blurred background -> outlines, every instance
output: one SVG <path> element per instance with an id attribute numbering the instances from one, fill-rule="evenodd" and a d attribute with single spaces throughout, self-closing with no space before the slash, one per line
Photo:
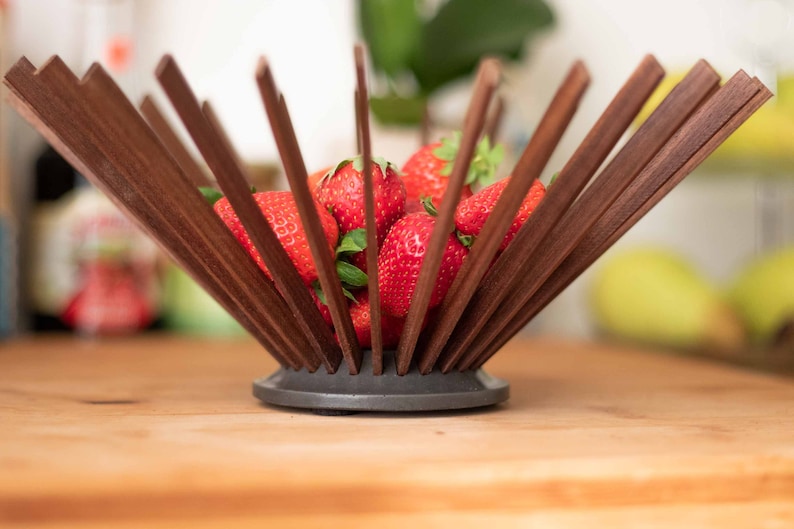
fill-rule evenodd
<path id="1" fill-rule="evenodd" d="M 759 77 L 778 95 L 735 137 L 674 191 L 534 321 L 524 332 L 640 341 L 677 351 L 706 348 L 722 351 L 772 350 L 794 353 L 791 321 L 794 316 L 794 6 L 794 0 L 668 0 L 662 3 L 615 0 L 475 1 L 461 1 L 459 9 L 527 9 L 529 17 L 509 26 L 497 16 L 472 18 L 479 23 L 465 30 L 507 54 L 503 92 L 507 108 L 498 139 L 506 146 L 505 175 L 525 144 L 571 62 L 583 58 L 593 77 L 582 105 L 542 177 L 545 182 L 560 169 L 613 96 L 645 54 L 654 53 L 674 80 L 703 57 L 726 77 L 740 69 Z M 430 111 L 432 139 L 458 128 L 468 100 L 471 78 L 465 64 L 442 78 L 404 68 L 400 57 L 414 50 L 425 24 L 436 22 L 447 1 L 404 2 L 333 0 L 5 0 L 0 33 L 4 71 L 23 54 L 38 66 L 56 53 L 80 74 L 96 59 L 106 65 L 133 102 L 150 93 L 174 124 L 179 123 L 152 75 L 162 54 L 173 54 L 199 96 L 210 100 L 243 159 L 263 176 L 261 186 L 286 187 L 253 77 L 257 57 L 266 55 L 287 99 L 309 172 L 334 164 L 355 152 L 353 43 L 367 38 L 375 56 L 371 87 L 375 97 L 399 95 L 398 114 L 409 115 L 417 94 Z M 0 178 L 0 213 L 2 217 L 0 334 L 75 329 L 88 335 L 166 327 L 183 332 L 233 334 L 240 331 L 215 308 L 174 269 L 91 189 L 70 171 L 23 120 L 4 105 Z M 373 124 L 374 153 L 401 165 L 420 143 L 418 124 L 397 124 L 388 119 Z M 433 52 L 445 64 L 440 42 L 456 52 L 454 21 L 443 27 Z M 77 275 L 111 277 L 76 295 L 71 289 Z M 128 310 L 97 321 L 90 318 L 93 308 L 117 306 L 121 298 Z M 179 127 L 184 142 L 193 148 L 186 133 Z"/>

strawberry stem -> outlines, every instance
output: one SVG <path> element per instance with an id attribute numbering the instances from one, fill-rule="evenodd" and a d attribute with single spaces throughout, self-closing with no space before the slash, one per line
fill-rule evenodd
<path id="1" fill-rule="evenodd" d="M 438 217 L 438 211 L 432 200 L 432 197 L 428 196 L 421 196 L 420 201 L 424 208 L 426 212 L 430 215 L 434 217 Z"/>
<path id="2" fill-rule="evenodd" d="M 473 244 L 476 238 L 474 235 L 468 235 L 463 233 L 456 229 L 455 234 L 457 238 L 466 248 L 470 248 Z"/>

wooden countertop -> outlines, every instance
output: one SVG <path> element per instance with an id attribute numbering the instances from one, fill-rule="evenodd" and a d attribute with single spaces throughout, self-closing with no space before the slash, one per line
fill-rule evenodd
<path id="1" fill-rule="evenodd" d="M 23 340 L 0 345 L 0 527 L 265 527 L 337 527 L 473 526 L 610 528 L 621 527 L 751 527 L 794 527 L 794 379 L 749 372 L 718 364 L 621 347 L 550 339 L 514 340 L 487 365 L 489 373 L 510 380 L 512 396 L 506 404 L 482 411 L 392 416 L 374 413 L 332 418 L 260 405 L 251 395 L 251 380 L 274 371 L 276 365 L 251 341 L 195 340 L 158 335 L 96 342 L 60 337 Z"/>

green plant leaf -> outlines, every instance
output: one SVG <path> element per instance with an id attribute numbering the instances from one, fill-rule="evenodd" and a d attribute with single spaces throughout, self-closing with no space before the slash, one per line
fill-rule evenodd
<path id="1" fill-rule="evenodd" d="M 336 253 L 337 257 L 341 255 L 346 255 L 360 252 L 366 249 L 367 244 L 366 237 L 366 230 L 363 228 L 359 228 L 350 231 L 344 235 L 336 249 Z"/>
<path id="2" fill-rule="evenodd" d="M 489 137 L 484 137 L 476 146 L 465 182 L 468 185 L 476 184 L 483 186 L 490 184 L 493 180 L 499 165 L 504 157 L 504 149 L 502 145 L 498 144 L 491 149 Z"/>
<path id="3" fill-rule="evenodd" d="M 368 278 L 364 272 L 355 266 L 344 261 L 337 260 L 336 263 L 337 272 L 342 283 L 355 287 L 362 287 L 367 285 Z"/>
<path id="4" fill-rule="evenodd" d="M 392 78 L 407 72 L 417 50 L 422 23 L 415 0 L 359 0 L 358 7 L 359 25 L 368 48 L 374 68 Z"/>
<path id="5" fill-rule="evenodd" d="M 476 145 L 465 181 L 466 185 L 478 184 L 484 186 L 492 182 L 499 165 L 504 157 L 504 149 L 502 145 L 498 144 L 492 148 L 488 137 L 486 136 Z M 434 156 L 447 162 L 438 173 L 443 176 L 450 176 L 463 134 L 459 131 L 454 131 L 451 137 L 442 139 L 440 146 L 432 150 Z"/>
<path id="6" fill-rule="evenodd" d="M 319 280 L 314 280 L 312 283 L 313 290 L 322 304 L 327 306 L 327 300 L 320 284 Z"/>
<path id="7" fill-rule="evenodd" d="M 483 56 L 496 56 L 512 59 L 521 58 L 527 39 L 554 22 L 554 16 L 548 5 L 542 0 L 447 0 L 423 27 L 418 50 L 414 57 L 412 68 L 423 94 L 430 94 L 450 82 L 471 75 Z"/>
<path id="8" fill-rule="evenodd" d="M 408 97 L 401 97 L 394 95 L 389 95 L 381 97 L 370 97 L 370 107 L 375 118 L 382 124 L 388 125 L 409 126 L 415 126 L 421 124 L 424 116 L 427 101 L 424 96 Z"/>
<path id="9" fill-rule="evenodd" d="M 359 302 L 354 296 L 352 292 L 343 284 L 342 292 L 345 297 L 352 301 L 356 304 L 359 304 Z"/>
<path id="10" fill-rule="evenodd" d="M 210 205 L 214 205 L 216 201 L 224 197 L 223 193 L 216 189 L 212 187 L 208 187 L 200 186 L 198 189 Z"/>

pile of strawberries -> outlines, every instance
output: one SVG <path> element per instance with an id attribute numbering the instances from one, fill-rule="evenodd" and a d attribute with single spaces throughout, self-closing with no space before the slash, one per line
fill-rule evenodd
<path id="1" fill-rule="evenodd" d="M 434 213 L 444 194 L 460 137 L 457 133 L 453 138 L 424 146 L 411 156 L 401 169 L 382 159 L 374 158 L 372 165 L 378 248 L 378 283 L 381 297 L 383 348 L 392 348 L 397 345 L 436 220 Z M 362 175 L 363 165 L 361 157 L 341 161 L 338 166 L 309 175 L 309 183 L 328 243 L 328 250 L 334 257 L 361 348 L 370 348 L 370 312 L 367 283 L 364 189 Z M 491 147 L 486 137 L 477 147 L 455 214 L 455 227 L 449 235 L 441 266 L 430 301 L 430 309 L 440 305 L 510 177 L 485 186 L 492 179 L 502 155 L 501 146 Z M 288 191 L 266 191 L 253 193 L 258 205 L 310 291 L 329 326 L 333 325 L 319 282 L 317 272 L 292 194 Z M 214 202 L 214 209 L 250 255 L 269 276 L 268 270 L 227 199 L 223 196 Z M 504 250 L 545 194 L 545 186 L 537 180 L 532 186 L 502 243 L 500 251 Z"/>

